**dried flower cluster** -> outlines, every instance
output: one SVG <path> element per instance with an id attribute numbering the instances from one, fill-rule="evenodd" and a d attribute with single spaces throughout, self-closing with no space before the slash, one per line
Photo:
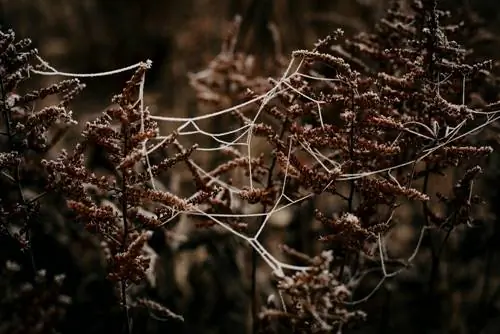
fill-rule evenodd
<path id="1" fill-rule="evenodd" d="M 43 246 L 36 251 L 33 245 L 35 230 L 39 232 L 46 229 L 46 221 L 42 218 L 40 201 L 48 194 L 44 191 L 45 174 L 40 162 L 62 137 L 69 126 L 74 124 L 69 104 L 84 87 L 77 79 L 66 80 L 35 90 L 25 87 L 33 69 L 37 69 L 39 65 L 34 65 L 37 55 L 37 50 L 32 48 L 30 39 L 17 40 L 13 31 L 0 31 L 0 189 L 0 243 L 2 247 L 0 263 L 2 297 L 0 301 L 0 333 L 46 333 L 52 331 L 64 316 L 70 298 L 63 293 L 61 276 L 49 275 L 44 267 L 37 262 L 37 258 L 43 258 Z M 41 108 L 37 105 L 50 95 L 58 98 L 59 103 Z"/>
<path id="2" fill-rule="evenodd" d="M 342 284 L 344 268 L 359 268 L 360 251 L 370 256 L 378 237 L 386 234 L 396 224 L 392 220 L 395 210 L 404 202 L 421 202 L 427 224 L 433 223 L 442 228 L 445 221 L 455 226 L 469 222 L 472 203 L 470 185 L 479 168 L 472 168 L 455 188 L 455 199 L 441 198 L 450 209 L 446 218 L 438 218 L 427 203 L 436 196 L 428 191 L 430 175 L 440 175 L 449 167 L 457 167 L 472 159 L 477 162 L 492 151 L 491 147 L 472 146 L 463 132 L 487 108 L 474 109 L 468 106 L 464 90 L 472 80 L 476 82 L 489 75 L 490 61 L 467 65 L 468 51 L 449 37 L 457 31 L 457 26 L 440 24 L 450 15 L 437 9 L 436 1 L 412 1 L 411 11 L 403 9 L 397 1 L 371 33 L 362 33 L 345 39 L 341 30 L 317 42 L 313 50 L 298 50 L 292 54 L 301 67 L 281 81 L 273 81 L 275 92 L 264 104 L 259 98 L 261 91 L 250 91 L 250 98 L 257 100 L 255 110 L 262 111 L 256 123 L 251 122 L 253 116 L 244 116 L 248 110 L 233 113 L 240 126 L 250 126 L 253 135 L 266 141 L 272 156 L 261 157 L 261 163 L 252 166 L 253 175 L 246 175 L 254 180 L 255 189 L 241 192 L 241 199 L 249 203 L 259 203 L 268 208 L 279 200 L 285 179 L 285 198 L 290 201 L 298 200 L 308 194 L 327 195 L 342 202 L 342 211 L 333 213 L 317 208 L 314 217 L 322 223 L 324 233 L 320 238 L 327 248 L 333 249 L 330 272 L 339 275 L 338 286 Z M 288 307 L 291 322 L 304 318 L 304 313 L 316 307 L 325 309 L 320 301 L 291 291 L 291 286 L 299 288 L 300 283 L 289 285 L 282 283 L 278 288 L 285 295 L 297 297 Z M 289 279 L 292 283 L 299 280 L 305 290 L 309 287 L 303 280 L 313 281 L 322 277 L 302 273 Z M 212 101 L 228 97 L 220 85 L 212 85 Z M 329 310 L 329 315 L 346 312 L 342 303 L 331 302 L 335 311 Z M 236 165 L 243 157 L 234 152 L 234 158 L 223 166 Z M 239 97 L 233 97 L 233 105 L 240 103 Z M 234 80 L 234 75 L 225 75 L 228 81 Z M 238 63 L 234 58 L 233 74 Z M 200 92 L 199 83 L 193 85 Z M 320 321 L 309 321 L 319 326 Z M 307 301 L 309 309 L 303 310 Z M 274 171 L 275 164 L 280 171 Z"/>
<path id="3" fill-rule="evenodd" d="M 349 324 L 365 318 L 366 314 L 361 311 L 348 311 L 344 305 L 351 295 L 349 288 L 341 283 L 330 270 L 333 259 L 332 251 L 324 251 L 313 259 L 301 256 L 302 260 L 306 259 L 311 266 L 311 270 L 296 273 L 291 276 L 286 276 L 278 281 L 278 289 L 290 300 L 288 308 L 285 312 L 275 309 L 267 309 L 262 312 L 261 317 L 272 323 L 273 319 L 290 318 L 290 329 L 295 333 L 330 333 L 334 331 L 340 331 Z"/>
<path id="4" fill-rule="evenodd" d="M 32 172 L 37 171 L 36 166 L 40 157 L 50 149 L 61 137 L 68 125 L 73 124 L 72 113 L 68 108 L 69 103 L 84 86 L 76 79 L 66 80 L 42 89 L 30 91 L 24 94 L 16 93 L 20 85 L 29 78 L 33 61 L 37 55 L 36 49 L 30 49 L 31 41 L 27 39 L 16 41 L 14 31 L 0 32 L 0 81 L 2 129 L 1 136 L 2 151 L 0 155 L 0 166 L 2 170 L 2 178 L 7 180 L 1 182 L 6 191 L 2 192 L 2 196 L 9 196 L 15 193 L 17 198 L 0 198 L 3 203 L 1 215 L 1 227 L 2 233 L 10 233 L 16 224 L 16 237 L 22 244 L 27 244 L 29 229 L 28 225 L 31 215 L 36 216 L 35 208 L 36 200 L 27 201 L 23 193 L 23 177 Z M 35 103 L 51 95 L 60 96 L 59 104 L 37 110 Z M 7 203 L 13 203 L 14 207 L 9 207 Z M 12 192 L 8 189 L 18 189 Z M 52 137 L 49 141 L 49 133 Z"/>
<path id="5" fill-rule="evenodd" d="M 44 160 L 44 165 L 49 175 L 48 191 L 63 194 L 67 200 L 68 207 L 76 214 L 76 220 L 84 225 L 86 229 L 99 238 L 103 251 L 108 263 L 108 277 L 111 281 L 119 283 L 122 305 L 129 322 L 127 286 L 143 282 L 149 269 L 150 255 L 144 248 L 151 235 L 150 231 L 165 224 L 176 212 L 190 210 L 197 200 L 203 201 L 210 197 L 210 193 L 205 193 L 190 201 L 156 189 L 150 181 L 179 162 L 186 161 L 195 148 L 183 150 L 177 155 L 166 158 L 158 164 L 152 165 L 144 153 L 157 143 L 158 129 L 156 123 L 150 119 L 148 109 L 142 109 L 142 97 L 139 93 L 148 65 L 143 63 L 126 84 L 121 93 L 113 98 L 114 105 L 107 109 L 102 116 L 87 124 L 82 134 L 83 139 L 70 154 L 65 152 L 55 160 Z M 99 175 L 87 167 L 86 153 L 93 149 L 101 149 L 111 170 L 110 174 Z M 160 143 L 161 149 L 176 142 L 176 134 L 174 133 Z M 149 144 L 145 145 L 145 140 L 152 140 Z"/>

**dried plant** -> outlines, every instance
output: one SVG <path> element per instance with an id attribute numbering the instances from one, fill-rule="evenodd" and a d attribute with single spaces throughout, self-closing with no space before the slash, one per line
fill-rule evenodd
<path id="1" fill-rule="evenodd" d="M 358 322 L 366 317 L 365 312 L 357 310 L 351 312 L 345 308 L 345 304 L 352 295 L 350 288 L 340 282 L 330 270 L 334 258 L 332 251 L 323 251 L 320 255 L 312 259 L 305 255 L 301 254 L 300 258 L 311 266 L 311 270 L 304 272 L 299 272 L 291 276 L 280 278 L 277 286 L 281 294 L 290 299 L 289 306 L 283 312 L 277 308 L 265 309 L 259 316 L 271 325 L 277 319 L 289 319 L 286 324 L 290 326 L 288 330 L 297 333 L 326 333 L 335 331 L 340 332 L 347 325 Z"/>
<path id="2" fill-rule="evenodd" d="M 182 199 L 173 194 L 157 190 L 154 185 L 149 184 L 150 178 L 157 176 L 174 165 L 187 159 L 195 147 L 185 150 L 173 157 L 165 159 L 157 165 L 151 166 L 144 154 L 149 148 L 145 146 L 145 139 L 153 140 L 159 135 L 156 123 L 150 119 L 148 111 L 143 107 L 142 94 L 145 72 L 149 66 L 145 63 L 140 66 L 119 95 L 113 98 L 114 105 L 109 108 L 96 120 L 87 124 L 82 134 L 83 139 L 70 154 L 65 152 L 54 161 L 43 161 L 49 175 L 49 182 L 47 190 L 61 193 L 66 197 L 68 206 L 76 215 L 76 219 L 99 239 L 108 264 L 108 278 L 118 285 L 126 321 L 130 330 L 129 304 L 127 290 L 131 284 L 138 284 L 144 280 L 149 269 L 150 258 L 144 247 L 150 236 L 148 232 L 162 225 L 173 216 L 175 211 L 187 211 L 200 200 L 210 197 L 210 193 L 203 193 L 199 198 L 192 200 Z M 86 151 L 97 148 L 102 150 L 106 159 L 113 168 L 111 175 L 98 175 L 86 167 Z M 161 142 L 161 146 L 165 147 L 175 142 L 176 132 Z M 143 213 L 145 208 L 151 210 L 152 214 Z"/>
<path id="3" fill-rule="evenodd" d="M 15 194 L 15 198 L 3 197 L 1 225 L 2 233 L 12 234 L 22 244 L 29 250 L 29 237 L 31 220 L 37 218 L 36 205 L 38 197 L 27 199 L 24 193 L 25 178 L 31 173 L 40 171 L 39 159 L 59 140 L 66 126 L 74 123 L 71 112 L 68 108 L 69 103 L 83 87 L 77 79 L 67 80 L 42 89 L 29 91 L 24 94 L 15 93 L 19 86 L 28 79 L 37 53 L 35 49 L 30 49 L 31 40 L 27 39 L 16 41 L 15 34 L 11 31 L 0 34 L 0 60 L 2 124 L 2 151 L 1 155 L 2 185 L 7 190 L 1 194 L 8 196 Z M 58 105 L 50 106 L 37 110 L 35 103 L 51 95 L 59 95 L 61 99 Z M 49 129 L 57 131 L 48 140 Z M 13 192 L 9 189 L 18 189 Z"/>
<path id="4" fill-rule="evenodd" d="M 40 239 L 40 234 L 46 227 L 41 201 L 47 194 L 44 190 L 45 175 L 40 162 L 61 138 L 67 128 L 74 123 L 69 104 L 84 86 L 76 79 L 67 80 L 39 89 L 31 89 L 25 86 L 32 70 L 36 70 L 37 51 L 31 47 L 30 39 L 17 40 L 13 31 L 0 32 L 0 107 L 1 111 L 0 156 L 0 183 L 2 190 L 0 197 L 0 238 L 2 246 L 1 267 L 3 292 L 0 309 L 2 316 L 1 333 L 47 333 L 57 326 L 64 314 L 64 309 L 69 299 L 61 290 L 61 278 L 53 282 L 53 272 L 45 278 L 46 268 L 36 260 L 43 257 L 43 248 L 34 248 L 33 243 L 34 237 Z M 49 96 L 59 97 L 59 103 L 40 108 L 36 105 Z"/>
<path id="5" fill-rule="evenodd" d="M 25 314 L 31 318 L 18 333 L 56 331 L 65 317 L 61 304 L 72 299 L 58 283 L 61 276 L 53 272 L 42 281 L 32 245 L 32 226 L 41 225 L 42 198 L 51 196 L 66 204 L 60 213 L 65 224 L 85 228 L 85 239 L 99 244 L 97 258 L 104 257 L 105 274 L 122 309 L 122 333 L 158 332 L 166 328 L 180 332 L 218 331 L 208 326 L 223 306 L 228 318 L 222 332 L 229 332 L 245 322 L 246 310 L 243 306 L 241 268 L 248 266 L 252 331 L 267 333 L 341 333 L 370 319 L 371 312 L 364 308 L 389 279 L 410 271 L 428 274 L 421 286 L 429 300 L 437 295 L 443 249 L 455 230 L 473 226 L 475 210 L 482 202 L 473 187 L 492 148 L 469 140 L 473 134 L 496 120 L 498 102 L 489 104 L 481 97 L 482 91 L 495 89 L 490 62 L 469 63 L 472 54 L 452 38 L 461 36 L 458 25 L 446 24 L 451 15 L 438 9 L 436 0 L 412 0 L 406 8 L 396 1 L 372 32 L 347 36 L 339 29 L 317 42 L 311 50 L 295 50 L 289 64 L 284 63 L 280 38 L 272 26 L 276 53 L 268 63 L 275 67 L 267 79 L 256 69 L 253 56 L 237 51 L 238 17 L 219 54 L 205 70 L 188 75 L 199 103 L 200 115 L 183 118 L 152 115 L 144 102 L 144 86 L 150 61 L 136 65 L 135 72 L 106 110 L 94 120 L 86 123 L 77 144 L 52 159 L 47 154 L 73 121 L 69 103 L 84 86 L 75 78 L 41 89 L 19 94 L 19 86 L 33 74 L 60 74 L 29 49 L 29 40 L 16 42 L 12 32 L 0 33 L 0 62 L 2 122 L 0 164 L 1 171 L 0 220 L 1 236 L 13 250 L 0 258 L 8 264 L 1 282 L 9 296 L 0 301 L 0 312 L 12 307 L 13 320 L 0 324 L 0 331 L 13 332 Z M 388 260 L 389 234 L 405 223 L 397 214 L 410 209 L 418 219 L 416 246 L 407 260 Z M 205 294 L 200 300 L 241 298 L 229 306 L 214 302 L 206 316 L 193 315 L 189 307 L 199 302 L 186 299 Z M 173 263 L 181 252 L 203 248 L 205 253 L 199 263 L 188 269 L 175 269 Z M 163 184 L 181 170 L 195 193 L 185 196 Z M 184 297 L 174 293 L 175 275 L 181 270 L 192 287 Z M 430 183 L 448 181 L 450 172 L 460 176 L 438 194 Z M 35 104 L 50 95 L 60 96 L 59 104 L 39 109 Z M 22 263 L 22 279 L 16 281 L 14 258 L 31 259 Z M 274 218 L 291 207 L 297 214 L 290 222 Z M 161 134 L 161 121 L 179 125 L 168 135 Z M 252 249 L 247 261 L 236 258 L 240 249 Z M 269 250 L 286 241 L 292 233 L 291 245 L 282 245 L 280 254 Z M 150 327 L 143 314 L 167 325 Z M 25 309 L 18 306 L 29 300 L 32 307 Z M 240 280 L 237 287 L 224 278 Z M 25 196 L 28 186 L 35 195 Z M 209 130 L 199 124 L 209 121 Z M 185 137 L 196 136 L 186 143 Z"/>
<path id="6" fill-rule="evenodd" d="M 257 105 L 256 117 L 243 115 L 244 111 L 233 111 L 242 127 L 249 126 L 250 135 L 266 140 L 271 156 L 261 158 L 264 164 L 247 163 L 250 187 L 239 192 L 240 198 L 250 204 L 259 203 L 270 216 L 273 212 L 266 209 L 300 201 L 311 196 L 330 196 L 331 201 L 342 201 L 342 211 L 332 213 L 316 208 L 314 216 L 324 226 L 321 239 L 326 247 L 333 250 L 330 271 L 340 286 L 364 271 L 361 258 L 374 256 L 379 244 L 383 273 L 382 281 L 395 275 L 386 273 L 381 244 L 384 237 L 397 223 L 393 219 L 396 209 L 408 202 L 420 203 L 424 219 L 423 234 L 439 227 L 449 232 L 457 225 L 470 223 L 471 205 L 479 202 L 471 194 L 471 182 L 481 168 L 468 165 L 471 159 L 477 162 L 492 151 L 491 147 L 470 145 L 467 134 L 491 122 L 491 117 L 482 123 L 476 121 L 495 105 L 473 109 L 467 105 L 464 89 L 470 81 L 484 78 L 491 63 L 485 62 L 470 65 L 465 62 L 468 52 L 449 37 L 458 30 L 456 26 L 440 24 L 449 14 L 437 9 L 436 1 L 413 1 L 409 13 L 396 3 L 371 34 L 363 33 L 345 39 L 341 30 L 318 42 L 313 50 L 299 50 L 292 53 L 298 66 L 294 72 L 288 68 L 281 80 L 274 81 L 271 93 L 254 92 L 249 96 Z M 471 168 L 454 189 L 455 199 L 431 194 L 428 187 L 430 177 L 442 175 L 449 168 L 461 165 Z M 303 303 L 299 309 L 295 299 L 286 313 L 292 323 L 304 318 Z M 439 198 L 449 208 L 442 218 L 428 203 Z M 289 285 L 282 283 L 277 287 L 285 297 L 290 294 Z M 345 303 L 332 303 L 335 311 L 344 314 Z M 224 91 L 215 94 L 212 88 L 210 101 L 223 99 Z M 308 277 L 313 282 L 313 275 L 309 271 L 288 280 Z M 326 331 L 319 324 L 316 330 L 311 319 L 309 331 Z M 433 268 L 440 262 L 437 251 L 433 255 Z M 242 157 L 235 153 L 236 157 L 226 164 L 235 164 Z M 315 324 L 328 323 L 318 315 Z M 255 239 L 259 238 L 262 228 L 257 227 Z M 232 104 L 247 105 L 235 98 Z M 261 169 L 268 175 L 259 176 Z M 328 318 L 327 312 L 317 312 Z M 317 302 L 301 296 L 310 303 Z M 310 304 L 311 309 L 322 306 Z M 275 164 L 280 170 L 274 171 Z"/>

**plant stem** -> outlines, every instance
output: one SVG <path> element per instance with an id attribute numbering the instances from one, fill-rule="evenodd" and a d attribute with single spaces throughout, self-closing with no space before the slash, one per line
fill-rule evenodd
<path id="1" fill-rule="evenodd" d="M 121 207 L 123 223 L 123 238 L 121 246 L 121 252 L 125 252 L 127 248 L 129 230 L 129 226 L 127 218 L 127 182 L 126 169 L 122 170 L 121 195 Z M 122 279 L 120 283 L 121 293 L 121 298 L 122 306 L 124 314 L 124 319 L 126 331 L 127 334 L 131 334 L 130 321 L 127 298 L 126 293 L 127 284 L 126 280 Z M 128 128 L 124 123 L 122 126 L 122 132 L 124 143 L 123 153 L 125 158 L 128 153 Z"/>
<path id="2" fill-rule="evenodd" d="M 30 223 L 30 218 L 28 212 L 28 208 L 21 184 L 20 176 L 19 163 L 14 168 L 14 173 L 13 177 L 15 182 L 17 186 L 17 190 L 20 201 L 25 214 L 26 231 L 26 235 L 28 244 L 28 252 L 30 259 L 32 267 L 34 274 L 37 270 L 34 255 L 32 248 L 32 236 Z M 3 116 L 5 120 L 6 126 L 6 134 L 8 138 L 9 147 L 12 152 L 16 152 L 15 147 L 13 140 L 13 136 L 11 126 L 11 121 L 9 111 L 7 107 L 6 98 L 6 94 L 3 83 L 3 80 L 0 79 L 0 90 L 2 98 L 2 110 Z"/>
<path id="3" fill-rule="evenodd" d="M 259 256 L 256 250 L 252 247 L 252 256 L 251 279 L 251 284 L 252 306 L 252 333 L 256 334 L 258 331 L 257 321 L 258 317 L 258 308 L 257 285 L 257 268 Z M 277 162 L 277 157 L 275 154 L 268 169 L 268 175 L 266 183 L 266 188 L 270 188 L 272 186 L 274 169 L 275 169 Z M 283 140 L 282 139 L 285 133 L 289 122 L 285 120 L 282 126 L 280 131 L 279 140 Z M 265 223 L 265 217 L 263 217 L 258 225 L 258 227 Z M 262 213 L 266 213 L 267 209 L 267 205 L 263 205 Z M 252 177 L 252 175 L 249 176 Z"/>

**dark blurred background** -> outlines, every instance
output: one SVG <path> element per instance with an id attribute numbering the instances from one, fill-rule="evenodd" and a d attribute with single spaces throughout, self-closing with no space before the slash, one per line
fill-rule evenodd
<path id="1" fill-rule="evenodd" d="M 178 115 L 193 112 L 193 93 L 188 86 L 187 72 L 203 69 L 220 49 L 221 41 L 235 15 L 241 15 L 244 19 L 239 37 L 238 50 L 252 53 L 261 59 L 275 47 L 269 24 L 274 24 L 279 33 L 285 55 L 297 48 L 311 47 L 316 40 L 341 27 L 348 33 L 370 29 L 388 6 L 389 0 L 339 0 L 333 1 L 311 0 L 222 0 L 218 1 L 200 0 L 172 1 L 133 0 L 110 1 L 85 0 L 0 0 L 0 27 L 15 29 L 19 38 L 30 37 L 43 57 L 61 71 L 78 72 L 99 72 L 126 66 L 148 58 L 153 61 L 154 70 L 148 74 L 147 89 L 150 98 L 160 112 Z M 500 12 L 498 2 L 491 0 L 445 0 L 440 2 L 441 6 L 476 22 L 480 18 L 489 33 L 489 38 L 496 40 Z M 92 82 L 78 100 L 87 103 L 95 101 L 102 105 L 120 86 L 129 73 L 101 78 Z M 485 48 L 482 53 L 493 56 L 496 48 Z"/>
<path id="2" fill-rule="evenodd" d="M 287 54 L 297 48 L 311 47 L 318 37 L 323 37 L 339 26 L 351 32 L 368 29 L 383 12 L 387 1 L 361 0 L 325 1 L 255 0 L 211 1 L 207 0 L 157 1 L 39 0 L 0 0 L 0 25 L 6 28 L 14 28 L 19 38 L 30 37 L 42 56 L 59 70 L 71 72 L 99 72 L 126 66 L 148 58 L 153 61 L 154 70 L 148 74 L 147 90 L 152 102 L 164 113 L 179 115 L 193 112 L 193 94 L 188 85 L 186 73 L 204 68 L 220 49 L 221 41 L 235 15 L 241 15 L 243 19 L 238 48 L 264 58 L 274 47 L 269 23 L 275 24 L 281 36 L 283 51 Z M 95 101 L 102 105 L 117 90 L 130 73 L 101 78 L 92 82 L 77 101 Z"/>

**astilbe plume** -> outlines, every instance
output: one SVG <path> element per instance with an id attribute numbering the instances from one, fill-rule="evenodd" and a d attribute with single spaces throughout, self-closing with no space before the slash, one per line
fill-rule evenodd
<path id="1" fill-rule="evenodd" d="M 29 90 L 23 94 L 21 85 L 30 77 L 30 71 L 41 65 L 33 65 L 37 56 L 37 50 L 30 47 L 32 42 L 28 39 L 16 41 L 14 31 L 0 32 L 0 81 L 2 129 L 1 136 L 2 151 L 0 155 L 0 167 L 2 171 L 2 187 L 6 187 L 2 193 L 0 200 L 3 209 L 0 213 L 1 233 L 14 234 L 18 241 L 28 249 L 29 222 L 36 218 L 36 211 L 37 197 L 27 200 L 24 195 L 25 185 L 32 184 L 34 172 L 41 173 L 39 160 L 55 145 L 69 125 L 73 124 L 72 113 L 68 107 L 70 102 L 85 87 L 76 79 L 66 80 L 38 90 Z M 52 95 L 59 96 L 59 103 L 38 110 L 35 103 Z M 41 189 L 30 189 L 36 193 L 42 192 Z"/>
<path id="2" fill-rule="evenodd" d="M 362 33 L 346 39 L 340 30 L 316 43 L 314 49 L 294 51 L 293 57 L 300 66 L 299 70 L 280 81 L 274 81 L 273 94 L 256 102 L 255 110 L 262 112 L 256 122 L 239 111 L 232 113 L 241 126 L 249 125 L 252 136 L 264 139 L 273 154 L 270 158 L 258 155 L 264 162 L 246 175 L 254 180 L 254 188 L 241 192 L 241 199 L 248 203 L 261 203 L 265 208 L 281 199 L 280 204 L 300 199 L 311 193 L 343 202 L 341 212 L 332 213 L 318 207 L 314 217 L 322 223 L 324 246 L 334 250 L 331 269 L 338 274 L 339 283 L 344 281 L 345 267 L 359 268 L 360 252 L 371 255 L 374 244 L 394 226 L 393 218 L 395 210 L 404 202 L 422 203 L 426 225 L 453 226 L 469 222 L 470 206 L 479 201 L 471 199 L 470 184 L 480 169 L 472 168 L 454 189 L 455 199 L 442 199 L 450 208 L 449 217 L 439 218 L 427 204 L 434 196 L 429 193 L 428 183 L 431 175 L 441 175 L 449 167 L 463 166 L 472 159 L 477 161 L 491 152 L 491 147 L 471 146 L 465 133 L 482 110 L 467 106 L 464 89 L 472 79 L 477 81 L 488 74 L 489 62 L 470 65 L 464 63 L 469 52 L 447 37 L 458 30 L 456 26 L 444 26 L 440 23 L 448 14 L 437 9 L 436 1 L 415 1 L 407 12 L 396 3 L 371 33 Z M 236 150 L 231 150 L 235 161 L 242 158 Z M 248 96 L 256 99 L 262 93 L 255 91 Z M 286 284 L 282 283 L 280 290 L 287 296 Z M 285 182 L 286 197 L 279 196 Z M 268 181 L 258 176 L 262 170 Z M 290 321 L 298 317 L 290 314 Z M 280 170 L 274 171 L 275 164 Z"/>
<path id="3" fill-rule="evenodd" d="M 253 56 L 236 50 L 237 39 L 241 21 L 241 17 L 236 17 L 232 24 L 231 29 L 225 37 L 219 54 L 212 60 L 207 69 L 189 75 L 190 83 L 197 95 L 197 99 L 201 107 L 212 111 L 230 108 L 235 104 L 242 103 L 258 94 L 263 94 L 272 88 L 270 81 L 259 75 Z M 263 155 L 255 157 L 248 157 L 240 150 L 224 144 L 219 153 L 210 152 L 209 163 L 213 168 L 204 175 L 200 174 L 188 161 L 188 165 L 193 175 L 198 175 L 195 179 L 198 192 L 205 189 L 217 178 L 223 179 L 229 184 L 240 185 L 247 176 L 261 183 L 265 183 L 268 174 Z M 277 189 L 264 192 L 243 191 L 234 196 L 227 190 L 215 190 L 216 196 L 208 200 L 207 214 L 217 212 L 227 214 L 233 214 L 244 210 L 245 204 L 263 203 L 262 198 L 267 196 L 269 205 L 276 194 Z M 231 111 L 228 116 L 222 115 L 211 120 L 211 126 L 215 133 L 222 128 L 228 132 L 243 126 L 248 126 L 250 120 L 243 112 L 251 112 L 251 106 L 243 106 Z M 247 223 L 240 220 L 221 218 L 222 222 L 239 231 L 248 231 L 249 227 Z M 274 62 L 277 70 L 282 67 L 280 55 L 276 55 Z M 215 224 L 211 221 L 205 221 L 198 225 L 208 227 Z M 250 164 L 252 168 L 252 174 L 250 177 L 246 169 Z M 219 136 L 220 140 L 229 140 L 224 137 Z"/>
<path id="4" fill-rule="evenodd" d="M 224 38 L 220 52 L 210 63 L 207 68 L 199 72 L 190 74 L 189 77 L 192 88 L 196 91 L 198 101 L 210 104 L 218 108 L 223 108 L 231 106 L 236 102 L 243 102 L 248 96 L 249 91 L 260 93 L 264 93 L 272 87 L 267 79 L 259 75 L 259 70 L 256 65 L 254 56 L 241 52 L 236 49 L 241 22 L 241 17 L 237 16 L 232 23 L 231 28 Z M 283 65 L 283 56 L 277 53 L 273 58 L 274 71 L 276 76 Z M 281 43 L 277 39 L 274 43 Z"/>
<path id="5" fill-rule="evenodd" d="M 288 330 L 298 333 L 320 333 L 341 332 L 345 325 L 355 323 L 365 318 L 366 314 L 360 310 L 350 311 L 343 306 L 352 294 L 349 287 L 341 283 L 335 275 L 329 270 L 334 259 L 332 251 L 323 251 L 320 255 L 311 258 L 303 254 L 293 254 L 300 255 L 301 260 L 311 266 L 311 270 L 298 272 L 291 276 L 280 279 L 277 286 L 281 293 L 290 300 L 288 309 L 281 311 L 275 308 L 267 308 L 262 311 L 260 318 L 271 325 L 274 319 L 289 319 Z"/>
<path id="6" fill-rule="evenodd" d="M 413 185 L 417 178 L 428 177 L 430 169 L 435 173 L 449 166 L 456 166 L 463 161 L 464 154 L 479 158 L 491 152 L 490 147 L 471 147 L 464 138 L 454 138 L 467 119 L 473 118 L 475 111 L 462 104 L 463 81 L 483 71 L 488 63 L 469 65 L 462 63 L 466 52 L 455 42 L 446 40 L 446 28 L 433 24 L 444 13 L 415 1 L 415 12 L 406 16 L 394 9 L 379 24 L 375 34 L 363 34 L 341 41 L 340 32 L 318 42 L 312 51 L 295 51 L 294 56 L 304 58 L 303 73 L 319 73 L 326 79 L 317 81 L 304 75 L 289 80 L 297 93 L 293 93 L 296 102 L 281 111 L 290 121 L 290 142 L 277 141 L 270 127 L 263 125 L 256 126 L 255 134 L 266 136 L 276 148 L 282 170 L 290 169 L 289 177 L 307 188 L 319 193 L 328 192 L 335 194 L 344 175 L 352 175 L 350 195 L 346 197 L 348 214 L 354 214 L 356 223 L 365 232 L 357 235 L 362 243 L 372 241 L 376 233 L 382 233 L 390 227 L 387 223 L 399 199 L 422 201 L 430 200 L 426 189 L 416 190 Z M 304 165 L 293 153 L 301 149 L 298 143 L 312 151 L 323 151 L 326 162 Z M 431 166 L 426 173 L 418 173 L 419 161 Z M 382 218 L 377 213 L 381 205 L 390 208 Z M 371 70 L 371 63 L 382 63 L 381 69 Z M 327 173 L 323 166 L 332 161 L 336 162 Z M 353 240 L 342 238 L 346 243 L 339 247 L 344 250 Z M 312 116 L 312 121 L 304 125 L 303 115 Z M 353 206 L 353 195 L 359 196 L 359 205 Z M 391 167 L 398 170 L 398 176 L 391 176 Z M 286 148 L 292 145 L 292 153 L 288 159 Z M 379 170 L 388 172 L 375 174 L 369 172 Z M 339 232 L 331 236 L 338 238 Z M 325 215 L 318 215 L 324 221 Z"/>
<path id="7" fill-rule="evenodd" d="M 37 248 L 36 255 L 32 241 L 36 231 L 43 231 L 46 227 L 40 202 L 47 193 L 43 188 L 46 181 L 43 168 L 40 162 L 61 138 L 69 126 L 74 123 L 69 105 L 74 98 L 85 86 L 76 79 L 66 80 L 38 89 L 30 89 L 32 71 L 37 69 L 42 65 L 37 65 L 37 50 L 31 47 L 31 39 L 17 40 L 13 31 L 0 31 L 0 186 L 2 190 L 0 196 L 0 238 L 2 249 L 0 264 L 2 298 L 0 308 L 1 320 L 0 333 L 45 333 L 53 330 L 60 322 L 71 298 L 62 294 L 61 279 L 53 280 L 52 276 L 46 275 L 47 270 L 36 261 L 37 255 L 43 256 L 43 249 Z M 58 103 L 41 108 L 36 106 L 49 96 L 58 97 Z"/>
<path id="8" fill-rule="evenodd" d="M 211 197 L 211 192 L 203 192 L 196 198 L 189 200 L 181 198 L 171 193 L 158 190 L 151 181 L 176 164 L 188 159 L 196 146 L 182 151 L 178 154 L 167 158 L 157 164 L 151 164 L 145 153 L 158 143 L 158 130 L 156 122 L 149 118 L 149 111 L 142 107 L 141 87 L 149 64 L 143 63 L 126 84 L 121 93 L 113 98 L 113 105 L 94 121 L 88 122 L 82 134 L 83 138 L 75 147 L 71 153 L 64 152 L 54 161 L 45 160 L 44 164 L 50 176 L 50 181 L 47 190 L 58 192 L 66 196 L 68 207 L 74 212 L 77 221 L 81 223 L 100 240 L 108 265 L 108 278 L 118 284 L 123 307 L 129 322 L 128 309 L 131 305 L 150 305 L 146 302 L 138 303 L 128 303 L 127 286 L 143 282 L 149 269 L 150 258 L 144 247 L 150 236 L 150 231 L 163 225 L 178 212 L 193 210 L 194 205 Z M 88 167 L 86 158 L 89 149 L 102 149 L 112 173 L 99 175 Z M 173 133 L 161 141 L 157 149 L 161 149 L 176 143 L 177 134 Z M 146 139 L 151 143 L 145 144 Z"/>

